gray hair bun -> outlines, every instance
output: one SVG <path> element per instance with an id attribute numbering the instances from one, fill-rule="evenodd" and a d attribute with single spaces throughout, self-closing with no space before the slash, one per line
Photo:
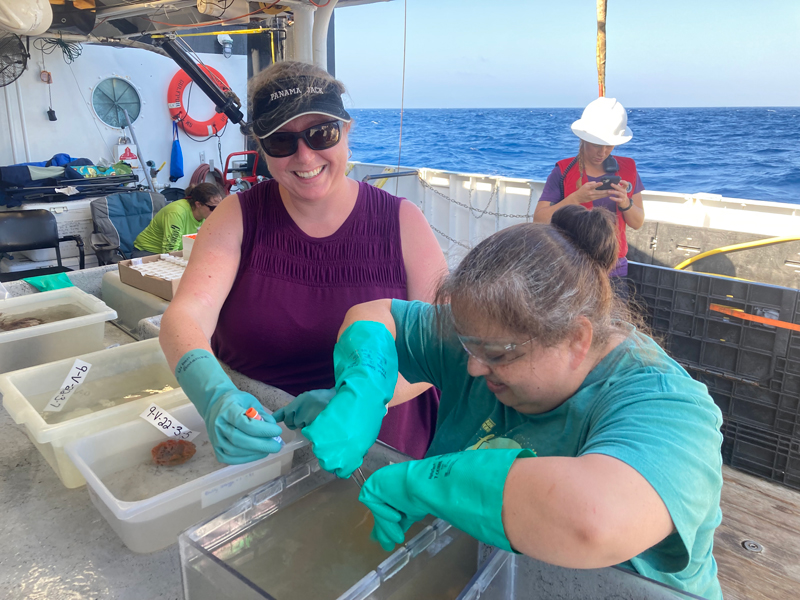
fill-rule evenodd
<path id="1" fill-rule="evenodd" d="M 551 222 L 574 246 L 592 259 L 605 271 L 610 272 L 615 265 L 618 257 L 617 229 L 614 217 L 610 211 L 603 209 L 589 210 L 580 205 L 567 205 L 554 212 Z"/>

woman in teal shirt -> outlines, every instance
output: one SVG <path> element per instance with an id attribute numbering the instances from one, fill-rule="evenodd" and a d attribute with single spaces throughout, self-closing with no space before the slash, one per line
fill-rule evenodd
<path id="1" fill-rule="evenodd" d="M 381 468 L 366 481 L 359 498 L 375 515 L 373 535 L 387 550 L 402 542 L 409 525 L 431 513 L 484 542 L 557 565 L 575 568 L 599 568 L 618 564 L 672 586 L 711 599 L 722 598 L 712 553 L 714 531 L 721 519 L 721 414 L 703 385 L 695 381 L 654 342 L 631 325 L 624 306 L 615 299 L 607 275 L 617 259 L 615 228 L 610 213 L 570 205 L 554 213 L 551 224 L 523 224 L 499 232 L 475 247 L 439 287 L 439 305 L 383 299 L 351 308 L 334 351 L 337 395 L 304 430 L 323 468 L 348 478 L 374 442 L 399 372 L 410 382 L 430 382 L 442 391 L 436 434 L 426 458 Z M 296 401 L 287 407 L 287 415 L 314 409 Z"/>

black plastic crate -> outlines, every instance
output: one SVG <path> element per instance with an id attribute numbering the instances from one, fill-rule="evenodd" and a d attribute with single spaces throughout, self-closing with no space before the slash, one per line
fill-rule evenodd
<path id="1" fill-rule="evenodd" d="M 723 437 L 722 454 L 723 462 L 732 467 L 769 480 L 800 490 L 800 440 L 793 440 L 789 437 L 747 425 L 732 419 L 725 419 L 722 428 Z"/>
<path id="2" fill-rule="evenodd" d="M 628 276 L 634 286 L 634 298 L 644 308 L 651 327 L 670 355 L 685 367 L 717 373 L 764 386 L 772 391 L 785 392 L 792 387 L 800 397 L 800 332 L 739 319 L 710 309 L 712 303 L 743 310 L 747 313 L 800 324 L 800 308 L 798 304 L 798 290 L 630 262 Z"/>
<path id="3" fill-rule="evenodd" d="M 766 430 L 800 440 L 800 397 L 795 393 L 781 393 L 762 386 L 735 380 L 706 372 L 701 372 L 688 367 L 687 372 L 695 379 L 706 385 L 711 396 L 725 417 Z"/>

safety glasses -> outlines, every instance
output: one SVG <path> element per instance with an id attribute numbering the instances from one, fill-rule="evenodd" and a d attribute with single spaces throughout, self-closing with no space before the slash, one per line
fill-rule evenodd
<path id="1" fill-rule="evenodd" d="M 336 120 L 312 126 L 301 132 L 277 132 L 259 140 L 262 148 L 268 156 L 277 158 L 290 156 L 297 152 L 299 140 L 303 139 L 310 149 L 319 151 L 331 148 L 338 144 L 341 138 L 341 121 Z"/>
<path id="2" fill-rule="evenodd" d="M 532 339 L 522 343 L 518 343 L 483 340 L 479 338 L 459 335 L 457 336 L 465 351 L 479 362 L 490 367 L 505 365 L 510 363 L 520 358 L 526 354 L 528 350 L 523 347 L 530 343 Z"/>

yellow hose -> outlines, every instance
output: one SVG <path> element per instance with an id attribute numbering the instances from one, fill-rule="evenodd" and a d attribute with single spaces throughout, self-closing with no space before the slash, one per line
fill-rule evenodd
<path id="1" fill-rule="evenodd" d="M 719 254 L 744 250 L 752 248 L 793 241 L 800 241 L 800 237 L 796 236 L 786 236 L 784 237 L 775 237 L 722 247 L 699 254 L 682 262 L 674 268 L 677 270 L 681 270 L 695 262 L 703 258 Z"/>

